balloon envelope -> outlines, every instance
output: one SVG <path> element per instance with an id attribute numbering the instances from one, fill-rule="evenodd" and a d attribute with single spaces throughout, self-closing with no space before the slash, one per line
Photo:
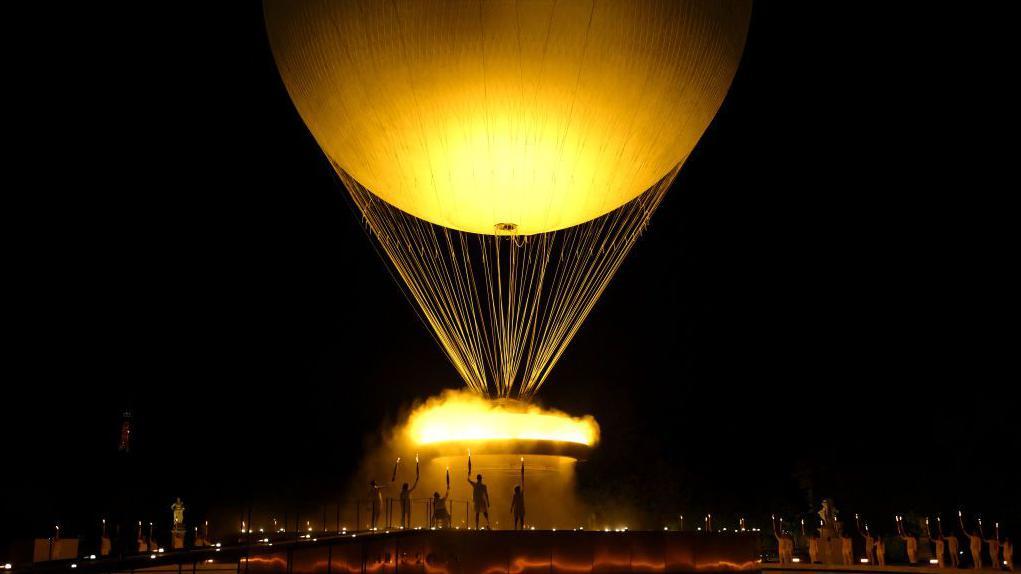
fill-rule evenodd
<path id="1" fill-rule="evenodd" d="M 614 210 L 655 185 L 688 156 L 721 104 L 739 62 L 750 13 L 749 1 L 621 0 L 376 1 L 266 0 L 265 13 L 270 41 L 282 78 L 302 118 L 333 163 L 382 200 L 411 215 L 440 226 L 480 234 L 507 232 L 528 235 L 572 227 Z"/>

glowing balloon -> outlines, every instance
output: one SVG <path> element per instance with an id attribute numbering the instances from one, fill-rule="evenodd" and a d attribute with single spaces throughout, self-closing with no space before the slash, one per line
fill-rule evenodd
<path id="1" fill-rule="evenodd" d="M 749 1 L 619 0 L 356 1 L 266 0 L 265 13 L 269 37 L 282 78 L 298 110 L 325 153 L 337 167 L 381 199 L 407 213 L 441 226 L 479 234 L 510 233 L 529 235 L 575 226 L 616 209 L 655 185 L 688 156 L 720 106 L 739 62 L 750 13 Z"/>
<path id="2" fill-rule="evenodd" d="M 482 396 L 529 398 L 537 392 L 640 235 L 681 166 L 718 109 L 734 75 L 743 48 L 750 12 L 748 0 L 334 0 L 265 0 L 268 36 L 278 68 L 295 106 L 331 162 L 434 337 L 468 387 Z"/>

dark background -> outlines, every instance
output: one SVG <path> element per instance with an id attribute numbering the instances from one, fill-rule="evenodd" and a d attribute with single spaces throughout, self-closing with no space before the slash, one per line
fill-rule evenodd
<path id="1" fill-rule="evenodd" d="M 1016 144 L 1008 119 L 1017 111 L 1011 18 L 987 5 L 761 1 L 756 5 L 745 55 L 730 94 L 644 236 L 555 370 L 540 398 L 545 404 L 599 419 L 604 441 L 581 471 L 582 493 L 596 500 L 622 501 L 646 511 L 647 525 L 712 511 L 724 527 L 741 514 L 763 528 L 771 510 L 794 517 L 828 495 L 845 511 L 866 513 L 877 530 L 893 531 L 893 513 L 979 512 L 1016 536 L 1021 523 L 1018 489 L 1017 313 L 1015 176 Z M 5 21 L 4 348 L 1 540 L 47 534 L 58 520 L 69 534 L 90 534 L 101 516 L 167 523 L 172 497 L 184 496 L 191 521 L 266 500 L 315 504 L 341 493 L 366 444 L 410 402 L 462 385 L 375 254 L 339 182 L 290 103 L 267 46 L 259 4 L 197 2 L 9 8 Z M 116 453 L 121 410 L 133 409 L 136 429 L 130 455 Z"/>

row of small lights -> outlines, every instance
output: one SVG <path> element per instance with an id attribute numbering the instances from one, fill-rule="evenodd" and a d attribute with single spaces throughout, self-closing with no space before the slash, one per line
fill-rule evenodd
<path id="1" fill-rule="evenodd" d="M 620 533 L 629 531 L 627 526 L 612 529 L 605 527 L 602 532 L 616 532 Z M 733 530 L 734 533 L 741 532 L 759 532 L 762 530 L 758 528 L 747 529 L 743 528 Z M 165 548 L 159 548 L 156 553 L 150 555 L 150 559 L 156 559 L 158 555 L 165 552 Z M 317 541 L 317 538 L 312 538 L 310 533 L 301 537 L 312 541 Z M 858 561 L 862 564 L 868 564 L 870 559 L 861 557 Z M 12 570 L 12 563 L 4 563 L 4 570 Z M 269 538 L 263 538 L 260 542 L 267 543 L 269 546 L 273 546 Z M 219 542 L 215 544 L 215 549 L 218 553 L 223 545 Z M 936 559 L 930 559 L 929 563 L 934 565 L 940 562 Z M 791 560 L 795 563 L 800 563 L 802 559 L 795 557 Z M 86 558 L 92 560 L 96 560 L 96 555 L 92 554 Z M 572 531 L 584 531 L 584 527 L 577 527 Z M 379 532 L 378 526 L 370 529 L 371 532 Z M 77 563 L 71 563 L 70 568 L 77 569 Z M 347 531 L 347 527 L 343 527 L 341 532 L 346 535 Z M 211 558 L 206 560 L 207 564 L 215 561 Z M 720 532 L 728 532 L 727 528 L 723 527 Z M 430 527 L 431 532 L 437 530 L 437 527 Z M 663 531 L 669 531 L 669 527 L 664 526 Z M 414 527 L 416 531 L 422 530 L 422 527 Z M 390 530 L 383 530 L 384 534 L 389 534 Z M 356 538 L 358 534 L 351 534 L 351 538 Z M 696 531 L 702 531 L 702 527 L 698 527 Z M 286 532 L 281 527 L 278 532 Z M 252 530 L 248 528 L 247 533 L 252 533 Z M 536 527 L 532 526 L 530 530 L 534 531 Z M 453 528 L 460 531 L 460 526 Z M 265 532 L 261 527 L 258 531 Z M 403 531 L 403 525 L 398 528 Z M 558 531 L 555 526 L 552 531 Z M 958 553 L 964 555 L 963 550 Z M 1002 564 L 1007 565 L 1006 560 Z M 480 531 L 486 528 L 479 528 Z M 307 530 L 311 532 L 311 527 Z M 242 533 L 246 532 L 243 528 Z M 469 527 L 465 530 L 471 530 Z"/>
<path id="2" fill-rule="evenodd" d="M 734 533 L 747 532 L 761 532 L 760 528 L 736 528 L 729 531 Z M 630 529 L 628 526 L 614 528 L 604 527 L 603 532 L 626 532 Z M 302 534 L 298 538 L 308 540 L 317 541 L 319 538 L 313 538 L 311 534 Z M 378 533 L 381 530 L 377 527 L 371 527 L 366 532 L 374 532 Z M 269 537 L 258 540 L 258 542 L 265 543 L 270 543 Z M 348 530 L 345 526 L 338 534 L 346 535 Z M 256 533 L 253 529 L 241 530 L 242 533 Z M 405 526 L 398 526 L 393 530 L 404 530 Z M 571 530 L 575 531 L 584 530 L 584 527 L 578 527 Z M 428 527 L 431 530 L 443 529 L 443 527 Z M 664 526 L 662 531 L 670 531 L 669 526 Z M 413 530 L 422 530 L 424 527 L 412 527 Z M 729 532 L 725 526 L 719 531 L 724 532 Z M 283 528 L 277 530 L 278 533 L 286 533 Z M 696 531 L 703 532 L 703 527 L 697 527 Z M 389 529 L 382 531 L 386 534 L 390 534 L 390 530 Z M 460 526 L 454 526 L 454 530 L 460 530 Z M 264 533 L 264 529 L 259 528 L 259 533 Z M 480 530 L 486 530 L 485 526 L 477 529 Z M 534 525 L 528 529 L 535 531 Z M 551 531 L 557 531 L 557 527 L 553 527 Z M 465 530 L 473 530 L 469 526 Z M 313 532 L 310 527 L 307 532 Z"/>

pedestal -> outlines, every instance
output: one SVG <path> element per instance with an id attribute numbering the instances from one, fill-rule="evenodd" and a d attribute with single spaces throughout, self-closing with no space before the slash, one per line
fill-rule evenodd
<path id="1" fill-rule="evenodd" d="M 819 532 L 819 559 L 822 564 L 842 564 L 842 542 L 840 538 L 832 527 L 822 527 Z"/>
<path id="2" fill-rule="evenodd" d="M 172 549 L 178 550 L 184 548 L 185 532 L 183 529 L 176 529 L 172 531 Z"/>

